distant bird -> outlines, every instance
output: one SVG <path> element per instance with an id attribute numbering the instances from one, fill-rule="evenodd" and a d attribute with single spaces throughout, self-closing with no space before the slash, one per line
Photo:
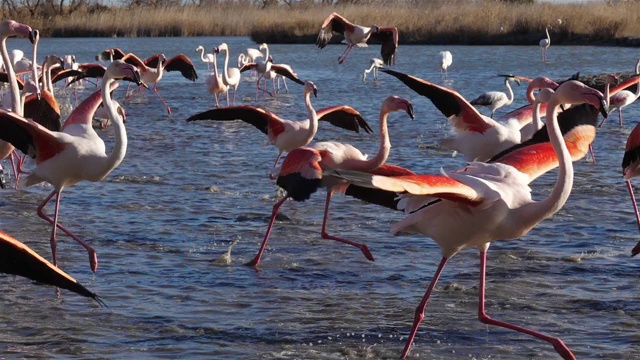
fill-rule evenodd
<path id="1" fill-rule="evenodd" d="M 235 100 L 236 96 L 237 88 L 240 82 L 241 76 L 240 70 L 237 68 L 228 68 L 229 56 L 229 51 L 227 43 L 223 43 L 217 47 L 213 52 L 220 51 L 225 51 L 225 58 L 223 71 L 222 76 L 223 83 L 228 87 L 227 92 L 227 106 L 229 106 L 229 92 L 232 87 L 234 91 L 233 98 L 233 104 L 235 104 Z"/>
<path id="2" fill-rule="evenodd" d="M 264 53 L 257 49 L 251 48 L 247 48 L 244 53 L 240 53 L 238 57 L 238 68 L 243 68 L 241 67 L 249 63 L 254 63 L 258 57 L 264 57 Z M 255 69 L 250 72 L 250 75 L 255 72 Z"/>
<path id="3" fill-rule="evenodd" d="M 222 94 L 227 93 L 227 106 L 229 106 L 228 99 L 228 86 L 224 83 L 223 79 L 218 70 L 217 61 L 217 55 L 218 53 L 217 48 L 214 48 L 213 53 L 213 73 L 208 76 L 205 81 L 208 92 L 213 95 L 216 103 L 216 107 L 220 107 L 219 100 L 219 95 Z"/>
<path id="4" fill-rule="evenodd" d="M 504 92 L 494 91 L 486 92 L 482 94 L 475 99 L 470 102 L 471 105 L 488 107 L 491 111 L 491 118 L 493 118 L 496 110 L 502 107 L 510 105 L 514 99 L 514 94 L 509 82 L 514 80 L 520 86 L 520 80 L 512 75 L 498 75 L 505 78 L 504 83 L 509 95 L 505 94 Z"/>
<path id="5" fill-rule="evenodd" d="M 57 266 L 56 253 L 56 232 L 58 228 L 74 239 L 88 251 L 91 270 L 95 272 L 98 264 L 95 250 L 63 227 L 58 221 L 59 207 L 62 189 L 83 180 L 99 182 L 119 165 L 125 156 L 127 145 L 126 129 L 117 114 L 110 95 L 111 85 L 115 79 L 132 78 L 140 85 L 140 75 L 136 67 L 116 59 L 108 67 L 102 83 L 102 89 L 92 95 L 76 108 L 65 122 L 62 132 L 52 132 L 32 121 L 28 120 L 17 114 L 0 111 L 0 139 L 11 142 L 15 147 L 36 160 L 37 166 L 29 176 L 21 182 L 25 187 L 43 182 L 47 182 L 53 185 L 54 189 L 40 204 L 37 209 L 38 215 L 53 225 L 50 242 L 53 256 L 53 264 Z M 115 142 L 111 154 L 106 155 L 104 142 L 92 128 L 92 117 L 101 100 L 109 110 L 110 120 L 115 124 Z M 44 207 L 56 195 L 55 210 L 53 219 L 44 213 Z"/>
<path id="6" fill-rule="evenodd" d="M 623 175 L 623 179 L 625 180 L 633 205 L 639 232 L 640 230 L 640 215 L 631 183 L 631 179 L 640 176 L 640 124 L 637 124 L 630 134 L 627 140 L 625 151 L 622 163 Z M 632 256 L 636 256 L 640 251 L 640 243 L 639 241 L 631 251 Z"/>
<path id="7" fill-rule="evenodd" d="M 211 64 L 213 63 L 213 59 L 214 55 L 210 53 L 207 53 L 205 57 L 205 50 L 203 46 L 198 46 L 195 51 L 197 52 L 201 52 L 201 58 L 202 62 L 206 63 L 208 71 L 209 70 L 210 71 Z"/>
<path id="8" fill-rule="evenodd" d="M 539 46 L 541 47 L 542 51 L 542 61 L 545 62 L 547 61 L 547 50 L 551 43 L 550 35 L 549 34 L 549 30 L 550 26 L 546 26 L 545 29 L 546 34 L 546 38 L 539 41 Z"/>
<path id="9" fill-rule="evenodd" d="M 317 95 L 317 88 L 313 82 L 307 81 L 304 88 L 305 103 L 308 115 L 307 119 L 300 121 L 285 120 L 267 110 L 261 108 L 245 105 L 210 110 L 188 117 L 187 122 L 202 120 L 212 120 L 223 121 L 242 120 L 254 126 L 268 136 L 269 142 L 278 148 L 279 153 L 273 167 L 275 169 L 283 152 L 289 152 L 294 149 L 309 144 L 318 130 L 318 121 L 327 121 L 335 126 L 356 132 L 363 130 L 368 133 L 373 131 L 358 111 L 348 106 L 335 106 L 315 111 L 311 104 L 311 94 Z"/>
<path id="10" fill-rule="evenodd" d="M 242 66 L 240 73 L 251 70 L 256 70 L 259 75 L 257 82 L 257 89 L 256 98 L 258 91 L 263 91 L 273 96 L 269 91 L 260 87 L 260 81 L 264 78 L 268 78 L 275 79 L 275 74 L 268 72 L 273 72 L 279 75 L 281 75 L 299 84 L 303 85 L 306 83 L 301 80 L 289 65 L 283 64 L 274 64 L 272 56 L 269 55 L 268 45 L 264 43 L 260 45 L 260 50 L 265 49 L 266 58 L 262 61 L 257 61 L 252 63 L 248 63 Z M 274 84 L 274 93 L 276 93 L 275 86 L 275 81 Z"/>
<path id="11" fill-rule="evenodd" d="M 640 95 L 640 85 L 637 85 L 635 93 L 628 90 L 621 90 L 614 93 L 609 97 L 608 101 L 609 107 L 609 111 L 618 110 L 619 118 L 619 124 L 622 128 L 623 125 L 622 120 L 622 108 L 627 106 L 631 104 L 637 100 Z M 637 75 L 629 79 L 625 80 L 624 85 L 620 84 L 626 88 L 638 83 L 640 71 L 640 57 L 636 63 L 635 70 L 635 74 Z M 618 86 L 612 91 L 615 91 L 622 86 Z M 600 125 L 601 127 L 605 120 L 604 119 Z"/>
<path id="12" fill-rule="evenodd" d="M 94 293 L 90 291 L 79 283 L 69 275 L 52 264 L 43 258 L 26 245 L 3 231 L 0 231 L 0 272 L 25 277 L 32 280 L 68 290 L 85 297 L 92 298 L 102 306 L 104 306 L 104 302 Z"/>
<path id="13" fill-rule="evenodd" d="M 109 48 L 111 49 L 107 49 L 100 53 L 95 56 L 95 60 L 98 61 L 107 61 L 112 62 L 112 61 L 121 59 L 126 55 L 121 49 L 117 48 Z"/>
<path id="14" fill-rule="evenodd" d="M 325 19 L 322 25 L 317 39 L 316 44 L 320 49 L 324 48 L 329 42 L 334 32 L 344 35 L 344 42 L 348 45 L 343 54 L 338 59 L 338 63 L 342 64 L 346 59 L 351 50 L 354 46 L 367 47 L 367 41 L 371 38 L 375 38 L 382 43 L 381 54 L 383 61 L 385 65 L 394 65 L 395 61 L 398 44 L 398 29 L 395 27 L 379 27 L 375 25 L 371 27 L 367 27 L 351 23 L 346 19 L 340 15 L 334 12 Z"/>
<path id="15" fill-rule="evenodd" d="M 342 242 L 359 248 L 367 259 L 373 261 L 373 257 L 366 245 L 330 235 L 326 231 L 330 201 L 334 192 L 340 192 L 346 190 L 347 184 L 332 178 L 323 178 L 322 171 L 330 169 L 347 169 L 367 172 L 379 169 L 384 165 L 388 157 L 391 146 L 387 126 L 387 118 L 389 113 L 402 110 L 414 119 L 413 107 L 409 101 L 395 96 L 390 96 L 382 103 L 379 120 L 380 142 L 377 154 L 370 159 L 356 148 L 351 145 L 337 142 L 321 142 L 313 144 L 309 147 L 294 149 L 285 158 L 276 183 L 286 191 L 286 195 L 274 205 L 270 222 L 263 242 L 256 257 L 247 264 L 254 267 L 258 265 L 264 250 L 276 216 L 281 205 L 290 197 L 296 201 L 303 201 L 309 199 L 312 193 L 316 192 L 319 187 L 327 188 L 327 194 L 321 234 L 322 238 Z"/>
<path id="16" fill-rule="evenodd" d="M 442 51 L 439 53 L 441 58 L 440 64 L 441 74 L 441 78 L 442 76 L 443 71 L 445 79 L 448 75 L 447 70 L 450 65 L 451 67 L 452 61 L 452 56 L 451 52 L 447 51 Z"/>
<path id="17" fill-rule="evenodd" d="M 185 78 L 194 82 L 198 78 L 195 67 L 189 58 L 183 54 L 179 54 L 167 60 L 165 54 L 157 54 L 143 61 L 133 54 L 127 54 L 122 60 L 137 67 L 140 71 L 142 77 L 142 81 L 146 84 L 154 84 L 153 90 L 158 96 L 166 108 L 169 115 L 171 115 L 171 109 L 159 93 L 157 89 L 158 82 L 163 78 L 164 72 L 179 71 Z M 140 86 L 137 91 L 142 89 Z"/>
<path id="18" fill-rule="evenodd" d="M 400 197 L 399 205 L 407 214 L 405 218 L 391 227 L 391 233 L 419 233 L 431 237 L 441 249 L 442 259 L 430 284 L 416 310 L 413 325 L 401 357 L 405 358 L 410 350 L 432 292 L 448 260 L 462 250 L 470 248 L 480 249 L 480 275 L 478 317 L 482 323 L 506 328 L 527 334 L 550 343 L 564 359 L 576 359 L 573 354 L 561 339 L 548 336 L 538 332 L 491 318 L 485 313 L 486 253 L 491 242 L 519 238 L 525 235 L 541 221 L 550 217 L 561 209 L 569 197 L 573 184 L 572 143 L 566 144 L 558 127 L 557 114 L 560 104 L 577 104 L 588 103 L 606 113 L 603 96 L 600 92 L 574 80 L 561 84 L 550 100 L 547 109 L 548 133 L 551 143 L 537 144 L 508 155 L 499 162 L 489 164 L 475 161 L 462 170 L 449 172 L 442 175 L 423 175 L 388 177 L 348 171 L 328 171 L 324 175 L 336 176 L 357 185 L 398 193 Z M 530 184 L 532 180 L 556 166 L 560 167 L 556 184 L 548 196 L 540 201 L 532 201 Z"/>
<path id="19" fill-rule="evenodd" d="M 379 80 L 378 79 L 378 69 L 383 67 L 384 65 L 383 61 L 377 58 L 372 58 L 370 61 L 370 66 L 368 69 L 364 70 L 362 82 L 366 81 L 366 75 L 372 71 L 373 71 L 373 76 L 375 81 Z"/>

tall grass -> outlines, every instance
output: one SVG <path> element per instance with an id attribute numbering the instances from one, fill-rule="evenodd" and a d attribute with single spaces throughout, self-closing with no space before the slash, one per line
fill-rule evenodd
<path id="1" fill-rule="evenodd" d="M 95 11 L 80 9 L 71 15 L 43 18 L 17 15 L 14 20 L 25 22 L 38 29 L 46 36 L 66 37 L 81 36 L 130 37 L 153 36 L 252 36 L 256 42 L 314 42 L 322 22 L 331 12 L 336 11 L 355 23 L 364 25 L 395 26 L 400 30 L 400 43 L 445 44 L 533 44 L 543 37 L 545 26 L 552 25 L 552 42 L 556 44 L 613 44 L 623 39 L 640 37 L 640 5 L 636 2 L 565 4 L 538 3 L 532 4 L 517 4 L 487 0 L 473 2 L 455 0 L 450 1 L 424 1 L 419 5 L 405 3 L 393 5 L 347 5 L 333 6 L 309 4 L 290 6 L 261 7 L 226 3 L 203 6 L 187 6 L 163 8 L 112 8 Z"/>

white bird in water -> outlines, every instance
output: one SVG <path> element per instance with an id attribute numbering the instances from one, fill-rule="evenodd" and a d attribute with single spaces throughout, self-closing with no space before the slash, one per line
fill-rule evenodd
<path id="1" fill-rule="evenodd" d="M 514 80 L 520 86 L 520 80 L 512 75 L 499 75 L 505 78 L 504 84 L 510 94 L 508 95 L 503 92 L 495 91 L 486 92 L 482 94 L 475 99 L 470 102 L 471 105 L 478 106 L 483 106 L 488 107 L 491 111 L 491 118 L 493 118 L 496 110 L 502 107 L 512 104 L 514 98 L 514 94 L 509 82 Z"/>
<path id="2" fill-rule="evenodd" d="M 442 51 L 439 53 L 441 57 L 440 69 L 441 67 L 441 78 L 444 71 L 444 78 L 447 78 L 448 75 L 447 70 L 450 65 L 451 67 L 452 61 L 452 56 L 451 52 L 447 51 Z"/>
<path id="3" fill-rule="evenodd" d="M 547 50 L 551 43 L 550 35 L 549 34 L 549 30 L 550 26 L 545 27 L 546 36 L 548 36 L 544 39 L 540 39 L 539 45 L 542 49 L 542 61 L 545 62 L 547 61 Z"/>
<path id="4" fill-rule="evenodd" d="M 366 81 L 366 75 L 372 71 L 373 71 L 373 76 L 375 81 L 379 80 L 378 79 L 378 69 L 383 67 L 384 65 L 383 61 L 380 59 L 376 58 L 372 58 L 370 61 L 370 66 L 368 69 L 364 70 L 362 82 Z"/>

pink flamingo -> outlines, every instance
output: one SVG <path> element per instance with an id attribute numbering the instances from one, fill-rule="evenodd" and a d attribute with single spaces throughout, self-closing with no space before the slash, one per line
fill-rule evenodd
<path id="1" fill-rule="evenodd" d="M 198 78 L 195 67 L 189 58 L 183 54 L 179 54 L 168 60 L 164 54 L 157 54 L 143 61 L 133 54 L 127 54 L 122 60 L 137 67 L 140 71 L 143 83 L 148 84 L 154 83 L 153 90 L 165 106 L 169 115 L 172 113 L 170 108 L 166 102 L 159 93 L 157 89 L 157 84 L 162 78 L 165 72 L 176 71 L 180 71 L 183 76 L 189 80 L 194 81 Z M 143 88 L 138 87 L 137 92 Z M 134 94 L 129 94 L 128 97 Z"/>
<path id="2" fill-rule="evenodd" d="M 368 27 L 363 26 L 352 23 L 337 13 L 335 11 L 325 19 L 322 25 L 317 39 L 316 44 L 320 49 L 324 48 L 329 42 L 334 32 L 342 34 L 347 47 L 344 52 L 338 59 L 339 64 L 343 63 L 354 46 L 367 47 L 367 41 L 371 38 L 377 38 L 382 44 L 381 53 L 384 65 L 394 65 L 395 61 L 398 44 L 398 29 L 395 27 L 379 27 L 375 25 Z"/>
<path id="3" fill-rule="evenodd" d="M 326 230 L 330 201 L 334 192 L 347 190 L 345 184 L 331 179 L 323 179 L 322 174 L 323 170 L 332 169 L 346 169 L 364 171 L 372 171 L 380 168 L 387 160 L 391 146 L 387 126 L 387 118 L 389 113 L 401 110 L 406 111 L 409 117 L 414 118 L 413 107 L 409 101 L 395 96 L 390 96 L 383 102 L 380 112 L 379 126 L 380 130 L 380 146 L 378 152 L 373 158 L 369 159 L 356 148 L 351 145 L 334 142 L 319 142 L 308 148 L 297 149 L 289 153 L 283 162 L 282 168 L 277 179 L 277 184 L 288 193 L 273 206 L 272 214 L 264 240 L 256 256 L 248 265 L 257 267 L 263 253 L 280 206 L 290 197 L 296 201 L 304 201 L 321 186 L 327 188 L 327 194 L 321 234 L 322 238 L 338 241 L 359 248 L 367 259 L 373 261 L 373 257 L 366 245 L 329 235 Z"/>
<path id="4" fill-rule="evenodd" d="M 32 280 L 68 290 L 83 296 L 91 298 L 98 302 L 101 306 L 105 304 L 102 301 L 97 295 L 86 288 L 69 275 L 52 264 L 43 258 L 26 245 L 3 231 L 0 231 L 0 272 L 25 277 Z"/>
<path id="5" fill-rule="evenodd" d="M 408 214 L 404 219 L 392 226 L 391 233 L 405 232 L 425 234 L 433 239 L 441 249 L 443 257 L 429 286 L 415 312 L 413 326 L 401 356 L 403 359 L 408 355 L 431 294 L 443 269 L 449 258 L 466 248 L 477 248 L 480 252 L 480 276 L 478 318 L 482 323 L 503 327 L 530 335 L 550 343 L 564 359 L 576 359 L 561 339 L 551 337 L 523 327 L 492 319 L 485 313 L 485 288 L 486 252 L 493 241 L 519 238 L 527 233 L 541 221 L 551 216 L 561 209 L 568 198 L 573 184 L 572 150 L 577 145 L 563 141 L 556 114 L 561 104 L 591 104 L 606 115 L 606 107 L 603 96 L 600 92 L 576 81 L 569 81 L 560 85 L 548 103 L 547 112 L 547 130 L 551 143 L 537 144 L 512 153 L 494 163 L 473 162 L 461 171 L 449 172 L 444 175 L 426 175 L 391 177 L 377 176 L 359 172 L 339 171 L 328 172 L 324 175 L 337 176 L 358 185 L 402 194 L 398 206 Z M 561 167 L 557 181 L 550 195 L 541 201 L 532 201 L 529 184 L 534 178 L 557 166 Z M 434 202 L 434 197 L 442 200 Z"/>
<path id="6" fill-rule="evenodd" d="M 38 215 L 53 225 L 50 242 L 52 250 L 53 264 L 57 266 L 56 255 L 56 229 L 58 228 L 74 239 L 87 250 L 92 271 L 96 271 L 98 264 L 96 251 L 57 222 L 62 189 L 83 180 L 99 182 L 121 163 L 126 153 L 127 143 L 126 131 L 123 123 L 118 116 L 110 94 L 111 85 L 115 79 L 132 78 L 140 85 L 140 75 L 135 67 L 120 60 L 116 60 L 109 65 L 103 80 L 101 91 L 96 92 L 75 109 L 66 121 L 61 132 L 53 132 L 32 121 L 13 113 L 0 112 L 0 138 L 10 142 L 20 150 L 36 159 L 37 165 L 34 171 L 23 181 L 26 186 L 48 181 L 55 189 L 41 202 L 37 209 Z M 115 145 L 110 155 L 106 155 L 104 142 L 92 128 L 92 117 L 101 100 L 108 109 L 111 122 L 115 124 Z M 44 213 L 43 208 L 56 195 L 55 211 L 53 219 Z"/>
<path id="7" fill-rule="evenodd" d="M 628 138 L 622 163 L 623 175 L 623 179 L 625 180 L 632 202 L 634 209 L 639 230 L 640 230 L 640 215 L 631 183 L 631 179 L 640 176 L 640 124 L 633 129 Z M 638 242 L 632 250 L 632 256 L 636 256 L 640 251 L 640 242 Z"/>
<path id="8" fill-rule="evenodd" d="M 202 120 L 214 120 L 221 121 L 242 120 L 254 126 L 269 137 L 269 142 L 278 148 L 279 152 L 272 169 L 275 169 L 283 152 L 288 152 L 292 150 L 309 144 L 318 130 L 318 121 L 326 121 L 335 126 L 358 132 L 362 129 L 369 134 L 372 130 L 360 113 L 349 106 L 335 106 L 322 109 L 316 112 L 311 103 L 311 94 L 317 95 L 317 89 L 313 82 L 307 81 L 304 88 L 305 103 L 309 117 L 301 121 L 295 121 L 283 119 L 271 112 L 261 108 L 244 105 L 210 110 L 188 117 L 187 122 Z"/>
<path id="9" fill-rule="evenodd" d="M 636 75 L 631 77 L 612 89 L 609 97 L 608 98 L 609 111 L 611 112 L 617 109 L 618 111 L 620 128 L 623 126 L 622 119 L 622 108 L 631 104 L 637 100 L 640 95 L 640 85 L 637 84 L 640 80 L 640 75 Z M 625 89 L 633 85 L 637 85 L 635 93 Z M 640 58 L 635 68 L 640 69 Z M 599 126 L 603 125 L 606 120 L 604 118 Z M 635 74 L 639 74 L 637 70 Z"/>

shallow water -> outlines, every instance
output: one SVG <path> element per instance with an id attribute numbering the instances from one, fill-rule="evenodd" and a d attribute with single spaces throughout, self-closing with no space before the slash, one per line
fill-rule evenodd
<path id="1" fill-rule="evenodd" d="M 116 46 L 144 58 L 162 50 L 170 58 L 180 51 L 192 57 L 201 77 L 194 84 L 174 73 L 167 74 L 157 87 L 174 112 L 170 117 L 152 91 L 124 102 L 122 88 L 115 95 L 127 109 L 129 148 L 124 162 L 101 183 L 81 183 L 63 191 L 60 221 L 96 248 L 100 264 L 97 274 L 90 273 L 86 253 L 69 238 L 59 234 L 59 266 L 102 297 L 108 308 L 65 291 L 57 299 L 54 290 L 13 276 L 0 276 L 1 328 L 0 351 L 3 357 L 125 358 L 241 358 L 292 359 L 397 358 L 403 348 L 416 308 L 442 256 L 433 240 L 417 235 L 389 236 L 389 227 L 403 215 L 339 195 L 334 197 L 328 232 L 368 244 L 376 261 L 368 262 L 357 249 L 320 239 L 324 193 L 315 194 L 309 202 L 284 204 L 259 269 L 244 266 L 257 252 L 276 198 L 276 187 L 267 177 L 277 152 L 256 129 L 245 123 L 184 122 L 189 116 L 214 106 L 205 88 L 206 65 L 197 59 L 196 45 L 210 48 L 226 41 L 234 55 L 254 44 L 247 38 L 114 38 L 110 39 L 42 39 L 39 54 L 76 54 L 78 62 L 89 62 L 101 50 Z M 624 109 L 625 127 L 619 128 L 615 114 L 600 131 L 594 145 L 598 162 L 577 161 L 573 193 L 563 209 L 519 240 L 494 243 L 488 254 L 487 312 L 494 317 L 562 338 L 579 359 L 640 359 L 639 260 L 628 256 L 639 235 L 620 168 L 626 138 L 640 116 L 640 107 L 634 104 Z M 360 80 L 372 57 L 379 57 L 379 46 L 355 49 L 343 65 L 336 64 L 343 46 L 331 46 L 320 50 L 311 45 L 271 45 L 275 62 L 289 63 L 302 79 L 314 80 L 320 92 L 312 101 L 316 109 L 346 103 L 359 110 L 376 130 L 380 102 L 392 93 L 413 101 L 416 121 L 400 113 L 390 115 L 389 130 L 393 147 L 389 161 L 423 173 L 462 167 L 464 160 L 436 147 L 437 141 L 449 132 L 449 125 L 428 99 L 420 97 L 391 76 L 381 73 L 377 82 Z M 438 52 L 447 48 L 454 56 L 446 84 L 471 99 L 486 90 L 505 90 L 496 74 L 510 72 L 532 77 L 542 75 L 559 80 L 579 71 L 584 74 L 631 71 L 639 52 L 629 48 L 551 46 L 547 63 L 541 63 L 539 47 L 400 46 L 396 70 L 440 83 Z M 411 352 L 411 358 L 446 359 L 558 359 L 551 345 L 523 334 L 484 325 L 477 321 L 478 251 L 467 250 L 452 258 L 441 278 Z M 52 187 L 38 186 L 0 192 L 0 227 L 50 259 L 50 226 L 37 216 L 34 209 Z M 305 118 L 301 86 L 288 82 L 291 93 L 255 100 L 255 79 L 242 78 L 238 102 L 265 107 L 289 119 Z M 378 135 L 354 134 L 322 124 L 315 140 L 333 139 L 351 143 L 369 154 L 377 150 Z M 558 172 L 551 172 L 532 183 L 535 199 L 542 199 L 551 189 Z M 76 100 L 69 90 L 58 98 L 67 113 Z M 516 87 L 516 101 L 510 109 L 524 104 L 525 86 Z M 11 39 L 8 46 L 29 50 L 27 40 Z M 113 129 L 99 131 L 110 149 L 113 142 Z M 89 84 L 77 94 L 81 99 L 95 89 Z M 234 241 L 229 264 L 220 261 Z"/>

